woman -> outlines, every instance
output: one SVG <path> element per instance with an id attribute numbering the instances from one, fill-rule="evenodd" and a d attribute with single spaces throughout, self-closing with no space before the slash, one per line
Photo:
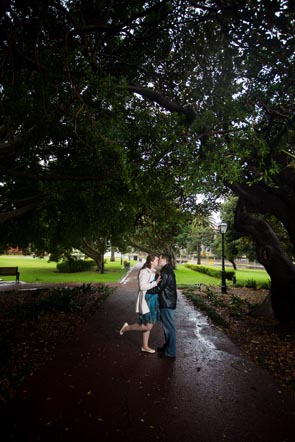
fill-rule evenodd
<path id="1" fill-rule="evenodd" d="M 156 271 L 159 261 L 158 257 L 151 254 L 147 256 L 146 261 L 140 271 L 138 276 L 139 286 L 139 291 L 136 304 L 136 312 L 139 313 L 139 323 L 129 324 L 126 321 L 120 331 L 121 336 L 128 331 L 142 331 L 142 344 L 141 351 L 149 353 L 155 353 L 155 350 L 149 347 L 149 340 L 150 332 L 154 324 L 160 320 L 160 315 L 158 299 L 158 294 L 149 293 L 150 290 L 157 286 L 160 280 L 160 276 L 157 275 Z"/>

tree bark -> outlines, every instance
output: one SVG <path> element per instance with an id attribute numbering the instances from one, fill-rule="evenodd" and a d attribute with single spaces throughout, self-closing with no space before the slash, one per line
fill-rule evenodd
<path id="1" fill-rule="evenodd" d="M 271 298 L 271 294 L 268 294 L 265 299 L 262 303 L 258 305 L 251 311 L 250 316 L 257 317 L 262 316 L 274 319 L 274 312 L 272 306 Z"/>
<path id="2" fill-rule="evenodd" d="M 37 203 L 30 203 L 32 204 L 27 204 L 27 205 L 17 209 L 11 211 L 0 213 L 0 224 L 4 224 L 3 223 L 14 219 L 19 218 L 24 215 L 35 210 L 37 207 Z"/>
<path id="3" fill-rule="evenodd" d="M 150 100 L 157 103 L 165 109 L 171 112 L 174 112 L 185 115 L 188 123 L 190 124 L 197 118 L 197 113 L 193 107 L 188 107 L 180 105 L 170 100 L 162 94 L 155 90 L 147 87 L 143 87 L 138 85 L 129 85 L 127 89 L 131 92 L 140 94 L 141 96 Z"/>
<path id="4" fill-rule="evenodd" d="M 281 321 L 295 321 L 295 267 L 292 262 L 285 253 L 281 247 L 278 239 L 270 225 L 260 218 L 250 215 L 244 200 L 240 198 L 238 202 L 235 214 L 235 227 L 242 233 L 252 237 L 256 244 L 257 254 L 259 262 L 264 266 L 271 279 L 271 291 L 270 293 L 271 303 L 275 318 Z"/>
<path id="5" fill-rule="evenodd" d="M 230 261 L 232 265 L 234 270 L 237 270 L 237 266 L 234 260 L 232 259 L 231 261 L 229 258 L 229 263 Z"/>
<path id="6" fill-rule="evenodd" d="M 266 186 L 264 183 L 255 183 L 250 186 L 248 184 L 234 183 L 229 186 L 234 192 L 237 195 L 242 198 L 247 206 L 247 208 L 253 212 L 264 214 L 272 214 L 280 221 L 281 221 L 288 233 L 295 250 L 295 200 L 294 196 L 295 182 L 293 182 L 289 176 L 290 172 L 289 170 L 284 170 L 281 174 L 281 189 L 274 188 Z"/>
<path id="7" fill-rule="evenodd" d="M 99 273 L 104 273 L 104 254 L 99 251 L 95 250 L 85 239 L 83 239 L 79 248 L 82 252 L 95 261 L 97 267 L 97 271 L 101 272 Z"/>
<path id="8" fill-rule="evenodd" d="M 200 265 L 201 263 L 201 243 L 199 240 L 197 243 L 197 264 Z"/>

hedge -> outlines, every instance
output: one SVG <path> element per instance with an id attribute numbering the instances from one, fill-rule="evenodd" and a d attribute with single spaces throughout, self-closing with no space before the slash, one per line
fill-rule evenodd
<path id="1" fill-rule="evenodd" d="M 208 267 L 200 265 L 188 263 L 185 263 L 184 266 L 191 269 L 191 270 L 206 274 L 207 275 L 218 278 L 220 279 L 222 275 L 222 270 L 216 269 L 217 268 Z M 226 279 L 232 281 L 235 275 L 235 270 L 225 269 L 225 275 Z"/>

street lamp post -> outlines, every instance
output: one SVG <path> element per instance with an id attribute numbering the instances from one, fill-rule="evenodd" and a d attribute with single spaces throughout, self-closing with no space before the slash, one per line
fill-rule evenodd
<path id="1" fill-rule="evenodd" d="M 218 230 L 222 237 L 222 267 L 221 278 L 222 280 L 221 285 L 221 289 L 222 293 L 226 293 L 226 279 L 225 274 L 224 255 L 224 234 L 226 233 L 227 227 L 227 223 L 222 221 L 218 226 Z"/>

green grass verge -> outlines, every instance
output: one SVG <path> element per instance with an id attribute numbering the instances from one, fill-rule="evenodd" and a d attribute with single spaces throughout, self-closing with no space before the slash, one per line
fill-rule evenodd
<path id="1" fill-rule="evenodd" d="M 229 325 L 225 319 L 217 312 L 214 309 L 214 308 L 204 302 L 204 300 L 190 290 L 185 290 L 184 293 L 187 298 L 191 301 L 196 308 L 200 310 L 208 316 L 214 323 L 215 324 L 225 328 L 229 328 Z"/>

